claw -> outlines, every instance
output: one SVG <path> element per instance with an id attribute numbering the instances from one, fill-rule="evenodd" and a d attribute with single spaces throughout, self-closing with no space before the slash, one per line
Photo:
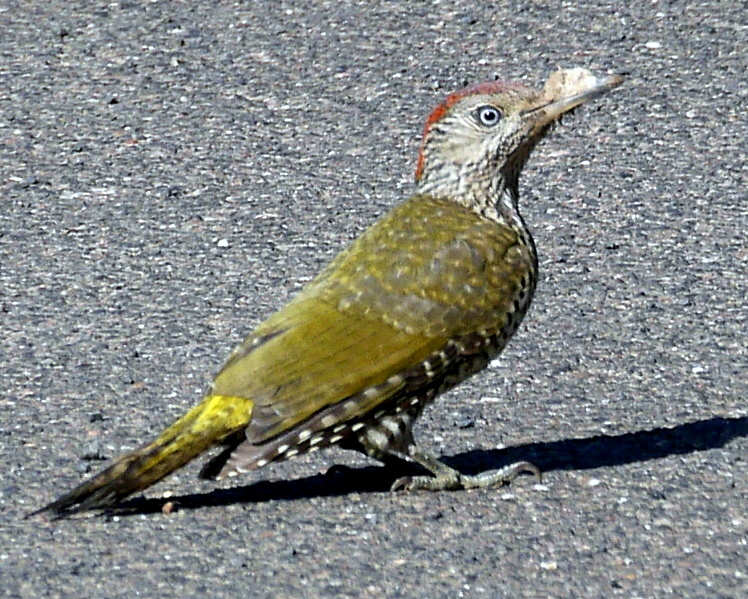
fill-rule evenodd
<path id="1" fill-rule="evenodd" d="M 508 467 L 510 470 L 508 474 L 512 478 L 507 478 L 505 482 L 510 483 L 520 475 L 524 473 L 530 474 L 535 477 L 538 484 L 542 483 L 542 471 L 537 466 L 530 462 L 526 461 L 522 461 L 512 464 Z"/>
<path id="2" fill-rule="evenodd" d="M 405 491 L 409 491 L 414 490 L 411 488 L 413 477 L 408 476 L 404 476 L 406 477 L 401 477 L 395 480 L 391 486 L 390 489 L 391 492 Z"/>

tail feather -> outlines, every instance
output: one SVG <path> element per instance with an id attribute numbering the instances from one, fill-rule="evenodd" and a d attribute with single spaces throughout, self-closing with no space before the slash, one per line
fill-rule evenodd
<path id="1" fill-rule="evenodd" d="M 244 398 L 215 395 L 210 395 L 169 427 L 154 441 L 120 458 L 109 467 L 72 490 L 29 516 L 46 513 L 56 518 L 63 518 L 78 512 L 111 506 L 132 494 L 147 488 L 207 450 L 246 428 L 251 419 L 253 402 Z"/>

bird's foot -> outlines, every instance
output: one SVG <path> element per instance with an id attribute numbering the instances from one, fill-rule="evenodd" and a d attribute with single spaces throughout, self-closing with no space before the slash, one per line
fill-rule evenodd
<path id="1" fill-rule="evenodd" d="M 532 463 L 525 461 L 520 461 L 495 470 L 491 470 L 474 475 L 466 475 L 444 465 L 432 476 L 409 476 L 398 478 L 391 487 L 391 491 L 407 491 L 424 490 L 435 491 L 486 488 L 501 484 L 508 485 L 521 474 L 526 473 L 532 474 L 539 482 L 543 481 L 541 471 Z"/>

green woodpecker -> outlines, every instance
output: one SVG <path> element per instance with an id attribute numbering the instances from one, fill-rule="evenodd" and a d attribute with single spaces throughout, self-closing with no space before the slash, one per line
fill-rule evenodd
<path id="1" fill-rule="evenodd" d="M 518 178 L 532 150 L 563 114 L 621 84 L 620 76 L 596 77 L 583 68 L 553 72 L 542 91 L 503 81 L 486 82 L 451 94 L 432 112 L 425 125 L 413 194 L 383 217 L 337 257 L 286 306 L 266 320 L 234 350 L 214 380 L 206 397 L 152 442 L 116 460 L 111 466 L 38 511 L 60 518 L 84 510 L 106 507 L 150 486 L 215 445 L 225 447 L 204 466 L 202 476 L 213 478 L 232 476 L 333 445 L 357 450 L 384 462 L 405 462 L 422 467 L 424 474 L 397 479 L 392 489 L 433 490 L 482 487 L 510 481 L 522 471 L 540 473 L 531 463 L 523 462 L 468 477 L 416 447 L 411 430 L 416 419 L 436 396 L 484 368 L 501 351 L 524 317 L 536 287 L 538 263 L 534 243 L 518 209 Z"/>

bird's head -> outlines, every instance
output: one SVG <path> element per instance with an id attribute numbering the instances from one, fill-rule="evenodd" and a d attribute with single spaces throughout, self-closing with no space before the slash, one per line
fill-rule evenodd
<path id="1" fill-rule="evenodd" d="M 450 198 L 481 212 L 496 206 L 506 191 L 516 201 L 519 174 L 533 148 L 565 113 L 619 85 L 623 79 L 615 75 L 599 78 L 584 69 L 557 70 L 550 76 L 542 90 L 536 90 L 520 84 L 496 81 L 477 84 L 449 95 L 444 102 L 434 109 L 426 122 L 416 173 L 417 191 L 439 197 Z"/>

